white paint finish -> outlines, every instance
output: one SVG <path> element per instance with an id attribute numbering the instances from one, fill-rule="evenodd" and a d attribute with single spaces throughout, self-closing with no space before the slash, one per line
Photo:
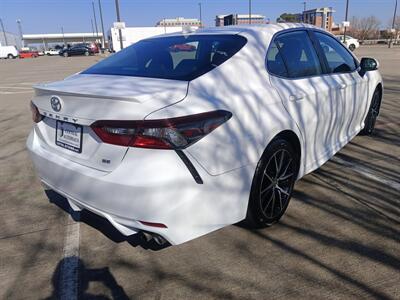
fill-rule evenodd
<path id="1" fill-rule="evenodd" d="M 63 254 L 63 261 L 61 267 L 60 279 L 59 283 L 60 299 L 63 300 L 73 300 L 78 299 L 79 268 L 79 245 L 80 233 L 79 222 L 76 222 L 69 216 L 71 223 L 66 226 L 66 233 L 64 241 Z"/>
<path id="2" fill-rule="evenodd" d="M 255 167 L 263 151 L 274 137 L 281 131 L 290 130 L 299 138 L 302 156 L 299 178 L 326 162 L 360 130 L 373 90 L 381 80 L 379 72 L 368 72 L 365 79 L 368 89 L 368 97 L 363 98 L 367 90 L 357 91 L 359 81 L 347 82 L 360 74 L 340 75 L 330 75 L 292 80 L 277 78 L 269 75 L 265 68 L 265 55 L 273 34 L 280 30 L 299 26 L 281 24 L 262 27 L 234 27 L 226 29 L 208 29 L 200 32 L 204 34 L 222 34 L 235 31 L 248 39 L 247 45 L 229 60 L 211 71 L 188 83 L 169 80 L 130 78 L 115 76 L 77 75 L 60 82 L 39 87 L 34 101 L 42 112 L 51 112 L 49 95 L 58 94 L 65 104 L 65 111 L 60 111 L 60 117 L 77 117 L 79 124 L 86 126 L 99 119 L 133 120 L 167 118 L 187 115 L 222 109 L 230 111 L 233 115 L 231 119 L 185 151 L 203 180 L 204 184 L 197 184 L 187 168 L 174 151 L 131 148 L 118 152 L 117 147 L 99 142 L 88 129 L 86 137 L 85 152 L 80 155 L 68 155 L 50 144 L 53 138 L 51 120 L 37 124 L 28 139 L 27 145 L 36 169 L 43 181 L 68 198 L 78 208 L 85 208 L 108 219 L 121 233 L 128 235 L 139 230 L 145 230 L 159 234 L 174 244 L 179 244 L 245 218 L 250 190 Z M 94 159 L 108 154 L 118 162 L 108 168 L 101 168 Z M 168 228 L 149 227 L 141 224 L 139 220 L 166 224 Z M 351 86 L 351 90 L 340 89 L 342 85 Z M 301 99 L 291 99 L 292 95 L 302 95 Z M 363 96 L 354 100 L 352 96 L 356 88 L 355 95 Z M 347 113 L 356 117 L 351 119 Z"/>

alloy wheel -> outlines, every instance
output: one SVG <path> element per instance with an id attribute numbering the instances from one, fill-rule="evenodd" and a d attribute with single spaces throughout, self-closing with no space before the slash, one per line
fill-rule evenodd
<path id="1" fill-rule="evenodd" d="M 262 213 L 267 219 L 271 219 L 275 218 L 281 214 L 283 210 L 285 210 L 288 203 L 295 178 L 295 163 L 291 153 L 284 149 L 278 149 L 271 157 L 267 163 L 262 176 L 259 192 L 259 200 Z"/>

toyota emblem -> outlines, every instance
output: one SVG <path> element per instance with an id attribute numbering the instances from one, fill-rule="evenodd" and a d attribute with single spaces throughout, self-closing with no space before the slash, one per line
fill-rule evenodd
<path id="1" fill-rule="evenodd" d="M 62 107 L 61 100 L 59 97 L 53 96 L 50 100 L 51 106 L 54 111 L 58 112 L 60 111 Z"/>

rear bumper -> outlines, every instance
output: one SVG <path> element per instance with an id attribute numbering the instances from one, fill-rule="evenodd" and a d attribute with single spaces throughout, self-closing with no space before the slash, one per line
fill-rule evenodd
<path id="1" fill-rule="evenodd" d="M 142 230 L 149 231 L 160 235 L 173 244 L 179 244 L 243 219 L 246 213 L 248 198 L 252 176 L 243 176 L 253 171 L 246 172 L 249 167 L 236 170 L 220 176 L 210 176 L 192 158 L 192 162 L 202 178 L 205 184 L 197 184 L 185 165 L 176 153 L 172 151 L 140 149 L 134 148 L 129 149 L 124 159 L 118 167 L 111 172 L 104 172 L 81 165 L 59 156 L 42 147 L 40 138 L 33 129 L 28 138 L 27 145 L 36 170 L 43 183 L 67 198 L 72 208 L 76 210 L 87 209 L 109 220 L 112 225 L 123 234 L 127 236 Z M 161 228 L 143 225 L 140 221 L 166 224 L 167 228 Z"/>

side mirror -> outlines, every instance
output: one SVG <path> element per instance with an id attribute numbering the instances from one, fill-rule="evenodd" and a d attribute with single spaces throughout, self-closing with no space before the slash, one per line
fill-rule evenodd
<path id="1" fill-rule="evenodd" d="M 378 61 L 373 58 L 365 57 L 363 57 L 360 62 L 360 70 L 359 72 L 361 76 L 364 76 L 365 73 L 369 71 L 371 71 L 378 70 L 379 66 L 379 65 Z"/>

